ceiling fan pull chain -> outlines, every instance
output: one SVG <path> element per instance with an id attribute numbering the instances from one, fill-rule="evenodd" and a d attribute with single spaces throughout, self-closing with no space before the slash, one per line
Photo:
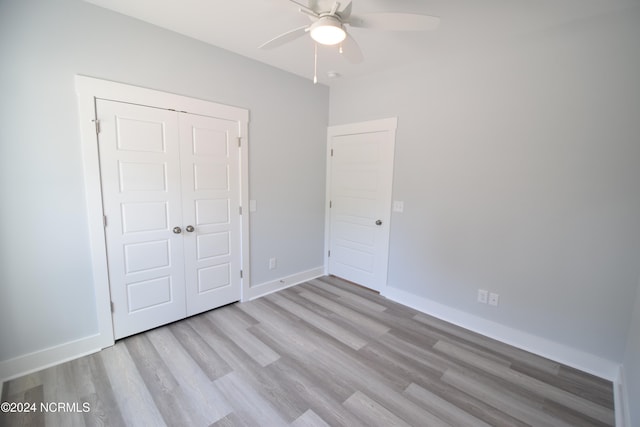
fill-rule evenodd
<path id="1" fill-rule="evenodd" d="M 314 84 L 317 84 L 317 67 L 318 57 L 317 53 L 318 49 L 317 43 L 314 43 L 314 48 L 315 46 L 314 53 L 314 76 L 313 80 Z"/>

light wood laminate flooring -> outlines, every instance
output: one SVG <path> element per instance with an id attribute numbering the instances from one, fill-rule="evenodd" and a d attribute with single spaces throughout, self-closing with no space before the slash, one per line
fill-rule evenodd
<path id="1" fill-rule="evenodd" d="M 333 277 L 323 277 L 247 303 L 237 303 L 118 341 L 115 345 L 100 352 L 4 383 L 2 402 L 36 403 L 37 412 L 0 414 L 1 426 L 298 426 L 614 426 L 612 383 L 479 335 L 392 302 L 372 292 Z M 40 403 L 70 403 L 61 410 L 40 412 Z"/>

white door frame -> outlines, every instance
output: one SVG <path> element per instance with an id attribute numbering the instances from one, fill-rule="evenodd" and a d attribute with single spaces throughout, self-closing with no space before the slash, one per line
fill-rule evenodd
<path id="1" fill-rule="evenodd" d="M 388 118 L 347 124 L 339 125 L 329 126 L 327 132 L 327 148 L 326 188 L 325 215 L 324 275 L 329 275 L 329 255 L 331 231 L 331 213 L 330 209 L 331 191 L 331 178 L 332 174 L 331 165 L 331 144 L 333 136 L 341 135 L 376 132 L 388 132 L 392 133 L 393 137 L 391 142 L 392 146 L 391 152 L 395 154 L 395 135 L 397 127 L 397 117 Z M 389 236 L 387 234 L 385 248 L 386 259 L 384 263 L 384 284 L 379 294 L 384 294 L 387 283 L 389 240 Z M 385 211 L 389 213 L 388 219 L 390 219 L 392 202 L 392 195 L 390 190 Z M 390 160 L 392 165 L 394 164 L 393 156 Z M 392 189 L 392 181 L 388 186 Z"/>
<path id="2" fill-rule="evenodd" d="M 86 201 L 96 309 L 99 339 L 97 341 L 102 349 L 115 344 L 112 321 L 105 234 L 104 230 L 98 142 L 96 130 L 96 99 L 104 99 L 162 108 L 237 121 L 239 133 L 242 142 L 240 159 L 240 205 L 249 207 L 248 174 L 248 126 L 249 114 L 248 110 L 174 94 L 79 75 L 74 79 L 78 99 Z M 249 241 L 249 220 L 248 209 L 244 209 L 241 221 L 241 263 L 243 274 L 241 280 L 242 300 L 246 299 L 250 282 Z"/>

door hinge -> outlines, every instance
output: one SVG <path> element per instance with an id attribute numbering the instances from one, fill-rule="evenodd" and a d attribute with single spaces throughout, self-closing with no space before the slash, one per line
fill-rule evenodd
<path id="1" fill-rule="evenodd" d="M 115 306 L 113 301 L 111 301 L 110 304 L 110 308 L 112 313 L 116 312 L 115 311 Z"/>
<path id="2" fill-rule="evenodd" d="M 237 137 L 238 147 L 241 147 L 241 142 L 242 138 L 241 137 Z"/>
<path id="3" fill-rule="evenodd" d="M 240 270 L 240 278 L 243 278 L 243 270 Z"/>
<path id="4" fill-rule="evenodd" d="M 330 201 L 329 204 L 329 208 L 332 208 L 332 201 Z"/>
<path id="5" fill-rule="evenodd" d="M 242 215 L 242 206 L 239 206 L 239 215 Z"/>
<path id="6" fill-rule="evenodd" d="M 330 257 L 331 253 L 329 249 L 328 253 L 328 257 Z"/>
<path id="7" fill-rule="evenodd" d="M 93 119 L 95 120 L 91 120 L 94 122 L 96 134 L 99 134 L 100 132 L 100 120 L 96 119 Z"/>
<path id="8" fill-rule="evenodd" d="M 107 225 L 107 219 L 106 215 L 103 215 L 103 227 L 106 227 Z"/>
<path id="9" fill-rule="evenodd" d="M 330 156 L 333 157 L 334 153 L 333 147 L 330 151 Z"/>

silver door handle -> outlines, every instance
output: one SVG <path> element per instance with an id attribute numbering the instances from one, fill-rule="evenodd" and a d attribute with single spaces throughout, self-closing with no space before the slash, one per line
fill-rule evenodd
<path id="1" fill-rule="evenodd" d="M 375 224 L 379 226 L 382 225 L 382 221 L 379 219 L 377 220 L 376 220 Z"/>
<path id="2" fill-rule="evenodd" d="M 192 232 L 196 229 L 191 225 L 188 225 L 185 229 L 186 231 L 191 233 Z"/>
<path id="3" fill-rule="evenodd" d="M 180 234 L 182 231 L 183 230 L 179 227 L 177 226 L 172 229 L 173 233 L 178 234 Z"/>

